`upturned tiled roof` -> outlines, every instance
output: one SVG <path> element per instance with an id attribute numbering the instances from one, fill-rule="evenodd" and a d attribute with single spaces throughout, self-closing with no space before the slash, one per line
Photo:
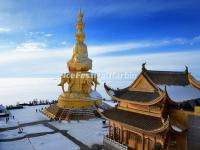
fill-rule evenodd
<path id="1" fill-rule="evenodd" d="M 105 84 L 104 86 L 106 90 L 113 93 L 113 97 L 114 96 L 123 100 L 135 101 L 140 102 L 149 102 L 156 99 L 156 98 L 160 97 L 159 93 L 157 92 L 151 92 L 135 91 L 129 91 L 128 88 L 116 90 L 110 88 Z"/>
<path id="2" fill-rule="evenodd" d="M 158 129 L 162 127 L 163 125 L 161 118 L 141 114 L 132 112 L 119 109 L 112 109 L 110 110 L 104 111 L 103 114 L 106 118 L 119 122 L 135 127 L 143 130 L 150 131 Z"/>
<path id="3" fill-rule="evenodd" d="M 181 72 L 169 71 L 156 71 L 150 70 L 146 70 L 144 71 L 149 78 L 153 81 L 153 83 L 161 85 L 178 85 L 185 86 L 189 84 L 188 77 L 187 78 L 187 73 L 185 71 Z"/>
<path id="4" fill-rule="evenodd" d="M 114 96 L 119 98 L 121 99 L 125 99 L 133 101 L 142 102 L 149 102 L 159 97 L 159 93 L 157 92 L 150 92 L 134 91 L 130 91 L 126 90 L 120 91 L 121 90 L 113 92 L 116 94 Z"/>

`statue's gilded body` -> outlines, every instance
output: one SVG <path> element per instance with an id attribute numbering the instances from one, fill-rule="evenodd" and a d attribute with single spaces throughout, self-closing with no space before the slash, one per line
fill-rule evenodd
<path id="1" fill-rule="evenodd" d="M 61 78 L 61 82 L 57 85 L 59 86 L 63 87 L 62 88 L 63 93 L 73 93 L 73 92 L 85 94 L 87 96 L 89 95 L 91 90 L 96 91 L 96 88 L 99 83 L 97 79 L 97 74 L 88 72 L 80 73 L 81 72 L 78 72 L 74 73 L 67 73 L 62 75 Z M 68 91 L 65 91 L 64 85 L 67 84 L 68 86 Z M 93 86 L 94 86 L 94 89 L 90 88 Z"/>
<path id="2" fill-rule="evenodd" d="M 84 42 L 85 36 L 83 32 L 84 27 L 83 20 L 83 14 L 80 10 L 78 17 L 78 21 L 76 25 L 77 32 L 75 38 L 76 36 L 76 42 L 73 49 L 73 54 L 71 59 L 67 63 L 67 67 L 70 72 L 62 74 L 60 83 L 57 85 L 62 88 L 62 92 L 58 98 L 58 103 L 51 105 L 45 110 L 44 109 L 44 114 L 48 116 L 49 118 L 59 120 L 83 120 L 92 118 L 96 117 L 96 113 L 98 112 L 98 106 L 101 105 L 102 99 L 101 95 L 96 91 L 96 88 L 99 83 L 97 79 L 97 74 L 89 72 L 92 68 L 92 60 L 88 56 L 87 46 Z"/>
<path id="3" fill-rule="evenodd" d="M 76 25 L 77 30 L 76 37 L 76 42 L 73 49 L 73 53 L 72 57 L 67 63 L 69 73 L 66 73 L 61 76 L 61 81 L 58 85 L 62 87 L 62 92 L 63 92 L 59 97 L 58 101 L 58 105 L 67 107 L 83 107 L 87 106 L 85 101 L 89 101 L 88 106 L 97 102 L 94 101 L 98 101 L 101 100 L 101 96 L 96 92 L 96 88 L 99 83 L 97 79 L 97 74 L 89 72 L 88 71 L 92 69 L 92 61 L 88 56 L 87 46 L 84 42 L 85 36 L 83 32 L 84 25 L 83 22 L 83 14 L 80 10 L 80 12 L 78 16 L 78 21 Z M 65 90 L 65 85 L 67 85 L 69 90 Z M 94 95 L 99 95 L 98 97 L 94 97 Z M 75 101 L 72 103 L 70 103 L 70 106 L 69 105 L 69 102 L 73 102 L 71 101 Z"/>
<path id="4" fill-rule="evenodd" d="M 87 71 L 91 69 L 92 69 L 92 60 L 88 58 L 87 46 L 83 43 L 77 42 L 74 47 L 73 51 L 73 55 L 71 59 L 69 60 L 67 64 L 68 66 L 69 71 L 71 72 L 76 71 Z"/>

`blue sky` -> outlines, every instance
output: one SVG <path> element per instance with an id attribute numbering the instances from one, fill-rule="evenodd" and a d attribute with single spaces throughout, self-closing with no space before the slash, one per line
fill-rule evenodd
<path id="1" fill-rule="evenodd" d="M 199 0 L 171 0 L 167 1 L 163 0 L 107 0 L 101 1 L 95 0 L 91 1 L 75 0 L 61 0 L 57 1 L 51 0 L 21 0 L 17 1 L 13 0 L 0 0 L 0 69 L 5 71 L 0 73 L 0 77 L 19 77 L 23 76 L 34 77 L 46 76 L 51 77 L 57 77 L 64 67 L 62 63 L 67 61 L 70 57 L 74 40 L 76 17 L 80 8 L 83 10 L 85 15 L 84 20 L 86 24 L 85 32 L 86 34 L 86 41 L 89 53 L 93 59 L 108 57 L 113 60 L 118 57 L 135 56 L 142 55 L 158 54 L 165 55 L 165 53 L 189 52 L 195 55 L 199 52 L 200 44 L 200 12 L 199 8 L 200 4 Z M 197 64 L 189 60 L 183 61 L 181 66 L 188 65 L 195 73 L 199 77 L 200 75 L 196 73 Z M 58 67 L 57 71 L 50 71 L 49 65 L 53 65 Z M 165 69 L 165 65 L 161 63 L 160 67 L 154 69 Z M 97 73 L 102 69 L 96 69 Z M 63 66 L 59 68 L 58 64 Z M 29 68 L 33 68 L 32 72 Z M 139 61 L 139 64 L 144 63 Z M 137 64 L 129 64 L 132 65 L 139 65 Z M 151 62 L 147 62 L 149 63 L 151 67 Z M 56 53 L 54 58 L 54 53 Z M 160 63 L 158 58 L 158 63 Z"/>
<path id="2" fill-rule="evenodd" d="M 14 78 L 18 77 L 23 78 L 59 78 L 60 74 L 67 71 L 66 62 L 70 59 L 75 38 L 74 37 L 76 31 L 75 26 L 77 20 L 76 17 L 80 8 L 83 10 L 84 14 L 86 41 L 88 48 L 89 56 L 93 61 L 93 72 L 101 73 L 116 72 L 131 72 L 137 75 L 140 71 L 142 62 L 147 62 L 147 68 L 161 70 L 176 70 L 181 71 L 185 69 L 184 66 L 188 65 L 189 69 L 196 78 L 200 80 L 200 8 L 200 0 L 194 0 L 122 0 L 61 0 L 57 1 L 53 0 L 0 0 L 0 78 L 10 77 Z"/>
<path id="3" fill-rule="evenodd" d="M 2 0 L 0 4 L 0 66 L 1 70 L 0 77 L 25 77 L 43 77 L 47 76 L 54 77 L 58 76 L 66 68 L 65 63 L 70 57 L 74 40 L 76 17 L 80 7 L 85 15 L 84 20 L 86 24 L 85 32 L 86 34 L 86 41 L 89 53 L 92 59 L 108 57 L 117 58 L 121 57 L 121 63 L 124 63 L 124 67 L 128 68 L 125 61 L 125 56 L 136 56 L 141 55 L 141 57 L 153 54 L 178 53 L 179 56 L 183 52 L 191 52 L 194 56 L 199 53 L 200 43 L 200 2 L 197 0 L 171 0 L 167 1 L 163 0 L 106 0 L 102 1 L 96 0 L 61 0 L 57 1 L 51 0 L 21 0 L 17 1 L 13 0 Z M 183 61 L 178 65 L 180 68 L 172 67 L 171 70 L 177 69 L 182 70 L 181 66 L 187 65 L 195 72 L 199 64 L 190 58 L 193 61 L 187 60 Z M 160 64 L 160 57 L 156 63 L 161 65 L 155 69 L 168 69 L 168 64 Z M 53 70 L 46 65 L 52 66 L 56 66 L 57 70 Z M 138 62 L 138 64 L 128 64 L 132 66 L 144 63 Z M 151 66 L 151 61 L 146 60 Z M 98 72 L 102 69 L 96 69 Z"/>

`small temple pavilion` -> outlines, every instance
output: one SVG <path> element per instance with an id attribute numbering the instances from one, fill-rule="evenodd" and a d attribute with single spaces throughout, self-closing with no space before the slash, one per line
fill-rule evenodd
<path id="1" fill-rule="evenodd" d="M 182 108 L 182 103 L 186 101 L 195 100 L 200 100 L 200 83 L 189 73 L 187 68 L 183 71 L 156 71 L 147 69 L 143 63 L 141 72 L 133 83 L 124 89 L 119 89 L 115 90 L 104 84 L 105 89 L 107 93 L 113 100 L 118 102 L 117 106 L 114 108 L 103 112 L 103 116 L 109 121 L 109 130 L 108 134 L 104 139 L 104 146 L 108 149 L 113 149 L 113 147 L 120 149 L 149 150 L 158 149 L 166 149 L 187 150 L 187 128 L 188 130 L 187 120 L 190 115 L 198 115 L 198 113 L 194 111 L 187 111 Z M 117 142 L 119 146 L 116 146 Z"/>
<path id="2" fill-rule="evenodd" d="M 62 90 L 62 94 L 58 98 L 58 103 L 50 106 L 44 112 L 49 118 L 59 120 L 80 120 L 85 119 L 94 118 L 98 106 L 101 105 L 102 98 L 100 94 L 96 90 L 96 88 L 99 83 L 97 79 L 97 74 L 89 72 L 92 68 L 92 60 L 88 57 L 88 53 L 86 44 L 84 43 L 85 35 L 83 31 L 84 27 L 83 18 L 83 14 L 81 9 L 78 16 L 78 21 L 76 25 L 77 32 L 76 35 L 76 42 L 73 49 L 73 54 L 71 59 L 67 63 L 67 67 L 69 71 L 68 73 L 64 73 L 61 77 L 61 80 L 58 86 L 60 86 Z M 67 86 L 68 90 L 65 89 L 65 85 Z"/>

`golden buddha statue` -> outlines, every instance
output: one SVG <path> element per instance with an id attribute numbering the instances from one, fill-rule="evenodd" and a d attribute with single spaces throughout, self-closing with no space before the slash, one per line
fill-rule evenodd
<path id="1" fill-rule="evenodd" d="M 52 118 L 62 119 L 69 120 L 69 119 L 70 118 L 65 116 L 71 116 L 68 114 L 69 115 L 64 115 L 65 117 L 63 117 L 63 112 L 65 112 L 64 114 L 70 110 L 70 112 L 76 111 L 76 116 L 75 118 L 79 116 L 79 120 L 81 115 L 83 119 L 84 118 L 91 118 L 91 116 L 87 117 L 88 111 L 91 107 L 91 113 L 94 112 L 94 108 L 96 108 L 101 104 L 102 98 L 100 94 L 96 91 L 96 88 L 99 83 L 97 79 L 97 74 L 89 72 L 88 71 L 93 68 L 92 67 L 92 60 L 88 58 L 88 53 L 86 44 L 84 42 L 85 36 L 83 32 L 84 27 L 83 20 L 83 15 L 82 11 L 80 11 L 78 17 L 78 21 L 76 25 L 77 32 L 76 35 L 76 42 L 73 49 L 73 53 L 72 58 L 68 61 L 67 65 L 68 67 L 69 73 L 65 73 L 61 76 L 61 80 L 58 86 L 61 86 L 62 90 L 62 94 L 60 95 L 58 99 L 58 103 L 55 105 L 49 107 L 44 113 L 48 116 Z M 81 114 L 77 115 L 77 113 L 79 110 L 82 112 L 86 111 L 87 113 L 85 115 Z M 65 90 L 65 85 L 67 85 L 69 90 Z M 57 110 L 57 113 L 55 113 L 55 110 Z M 59 116 L 58 112 L 61 112 Z M 70 121 L 73 118 L 71 117 Z M 58 110 L 63 110 L 61 111 Z"/>

